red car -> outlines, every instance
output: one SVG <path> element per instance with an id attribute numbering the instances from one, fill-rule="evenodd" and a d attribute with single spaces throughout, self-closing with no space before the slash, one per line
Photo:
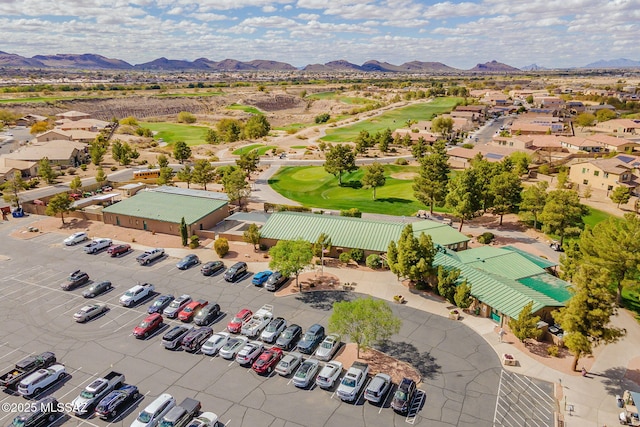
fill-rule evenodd
<path id="1" fill-rule="evenodd" d="M 241 331 L 243 324 L 249 320 L 253 314 L 252 310 L 247 309 L 243 309 L 237 313 L 233 319 L 229 322 L 227 326 L 227 330 L 232 333 L 238 333 Z"/>
<path id="2" fill-rule="evenodd" d="M 178 315 L 178 319 L 184 322 L 190 322 L 198 311 L 202 308 L 208 305 L 208 301 L 200 299 L 201 300 L 193 301 L 187 305 L 180 311 Z"/>
<path id="3" fill-rule="evenodd" d="M 150 334 L 157 330 L 163 324 L 163 320 L 162 316 L 158 313 L 154 313 L 146 317 L 139 325 L 134 328 L 133 334 L 136 338 L 143 339 L 147 338 Z"/>
<path id="4" fill-rule="evenodd" d="M 116 257 L 120 255 L 124 254 L 130 251 L 131 250 L 131 246 L 127 244 L 117 244 L 119 245 L 114 245 L 108 248 L 107 253 L 112 257 Z"/>
<path id="5" fill-rule="evenodd" d="M 273 347 L 263 352 L 253 364 L 252 368 L 256 373 L 261 374 L 270 374 L 275 368 L 275 367 L 283 357 L 283 350 L 277 347 Z"/>

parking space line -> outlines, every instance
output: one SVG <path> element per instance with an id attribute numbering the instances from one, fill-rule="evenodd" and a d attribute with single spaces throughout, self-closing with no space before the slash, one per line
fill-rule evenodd
<path id="1" fill-rule="evenodd" d="M 380 414 L 382 410 L 383 409 L 385 408 L 387 401 L 391 395 L 391 390 L 392 392 L 393 387 L 391 384 L 388 390 L 386 395 L 382 402 L 382 403 L 378 412 Z"/>
<path id="2" fill-rule="evenodd" d="M 127 314 L 126 312 L 119 315 L 115 318 L 108 321 L 99 327 L 100 328 L 102 328 L 112 322 Z"/>
<path id="3" fill-rule="evenodd" d="M 77 386 L 72 386 L 72 389 L 70 390 L 66 393 L 58 398 L 58 401 L 65 397 L 75 390 L 79 388 L 81 388 Z M 82 387 L 84 387 L 84 383 L 85 384 L 92 380 L 99 372 L 97 372 L 90 376 L 89 380 L 85 381 L 81 386 Z M 69 376 L 73 376 L 73 374 L 81 370 L 83 368 L 81 367 L 76 369 L 69 373 L 68 374 Z"/>
<path id="4" fill-rule="evenodd" d="M 126 327 L 132 323 L 136 323 L 140 320 L 136 318 L 131 321 L 126 322 L 126 323 L 115 330 L 114 333 L 117 332 L 125 327 Z M 133 335 L 131 332 L 130 336 Z"/>
<path id="5" fill-rule="evenodd" d="M 17 348 L 7 353 L 2 356 L 0 356 L 0 359 L 2 359 L 10 354 L 15 352 L 19 350 L 19 348 Z"/>

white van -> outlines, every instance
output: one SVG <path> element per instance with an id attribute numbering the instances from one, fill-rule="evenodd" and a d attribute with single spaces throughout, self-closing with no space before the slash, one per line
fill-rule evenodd
<path id="1" fill-rule="evenodd" d="M 158 423 L 176 404 L 175 398 L 168 393 L 164 393 L 157 398 L 144 409 L 132 423 L 130 427 L 155 427 Z"/>

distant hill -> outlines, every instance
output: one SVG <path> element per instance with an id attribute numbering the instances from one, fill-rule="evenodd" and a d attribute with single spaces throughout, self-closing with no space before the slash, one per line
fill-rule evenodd
<path id="1" fill-rule="evenodd" d="M 363 71 L 361 67 L 355 64 L 349 62 L 345 60 L 338 60 L 320 64 L 309 64 L 303 68 L 304 71 L 315 72 L 332 72 L 359 71 Z"/>
<path id="2" fill-rule="evenodd" d="M 640 61 L 636 61 L 623 58 L 611 60 L 600 60 L 586 65 L 580 68 L 598 69 L 599 68 L 640 68 Z"/>
<path id="3" fill-rule="evenodd" d="M 549 70 L 548 68 L 541 66 L 538 65 L 534 63 L 535 64 L 527 65 L 529 66 L 520 67 L 520 70 L 525 71 L 540 71 Z"/>
<path id="4" fill-rule="evenodd" d="M 35 59 L 22 57 L 23 56 L 8 53 L 0 51 L 0 66 L 15 67 L 34 67 L 43 68 L 46 66 L 39 61 Z"/>
<path id="5" fill-rule="evenodd" d="M 516 72 L 521 71 L 514 67 L 493 60 L 484 64 L 478 64 L 473 68 L 468 71 L 474 72 Z"/>
<path id="6" fill-rule="evenodd" d="M 432 62 L 410 61 L 412 62 L 407 62 L 399 66 L 402 71 L 411 72 L 456 72 L 461 70 L 451 67 L 439 62 Z"/>
<path id="7" fill-rule="evenodd" d="M 45 67 L 58 68 L 102 69 L 133 69 L 132 65 L 122 60 L 107 58 L 103 56 L 94 54 L 58 54 L 54 55 L 35 55 L 32 59 L 36 60 L 43 64 Z"/>

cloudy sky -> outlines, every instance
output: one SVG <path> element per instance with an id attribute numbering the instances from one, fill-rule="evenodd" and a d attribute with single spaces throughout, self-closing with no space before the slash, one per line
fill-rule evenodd
<path id="1" fill-rule="evenodd" d="M 533 63 L 549 67 L 581 66 L 600 59 L 626 58 L 640 61 L 640 0 L 480 0 L 458 1 L 406 0 L 199 0 L 46 0 L 0 0 L 0 51 L 27 56 L 61 53 L 95 53 L 137 64 L 160 58 L 191 60 L 203 57 L 216 61 L 231 58 L 239 60 L 268 59 L 286 62 L 298 67 L 341 59 L 359 64 L 372 59 L 398 64 L 412 60 L 441 62 L 464 70 L 493 59 L 519 68 Z"/>

